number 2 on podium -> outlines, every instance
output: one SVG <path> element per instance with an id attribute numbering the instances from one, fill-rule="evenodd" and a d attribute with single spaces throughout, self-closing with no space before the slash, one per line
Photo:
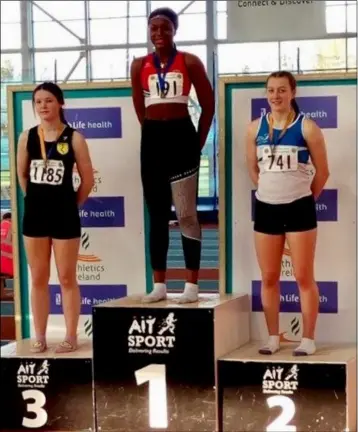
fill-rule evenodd
<path id="1" fill-rule="evenodd" d="M 149 426 L 152 428 L 161 428 L 166 429 L 168 426 L 167 399 L 167 394 L 166 371 L 165 365 L 159 364 L 151 364 L 134 372 L 137 384 L 137 386 L 149 381 Z"/>
<path id="2" fill-rule="evenodd" d="M 282 410 L 279 416 L 266 427 L 266 432 L 296 432 L 297 430 L 296 426 L 288 425 L 288 424 L 293 418 L 295 414 L 295 404 L 291 399 L 286 396 L 277 396 L 268 397 L 267 402 L 269 408 L 272 408 L 278 406 L 282 408 Z"/>

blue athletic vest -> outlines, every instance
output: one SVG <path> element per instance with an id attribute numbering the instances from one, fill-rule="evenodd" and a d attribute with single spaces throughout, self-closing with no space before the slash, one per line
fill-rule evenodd
<path id="1" fill-rule="evenodd" d="M 261 117 L 256 137 L 257 157 L 259 169 L 259 175 L 258 188 L 256 194 L 257 198 L 261 201 L 272 204 L 279 204 L 288 203 L 307 196 L 311 195 L 311 184 L 314 173 L 314 168 L 310 161 L 310 154 L 303 133 L 303 123 L 305 119 L 304 114 L 299 114 L 293 122 L 288 127 L 284 134 L 280 139 L 281 129 L 274 129 L 272 143 L 269 137 L 269 128 L 268 115 Z"/>

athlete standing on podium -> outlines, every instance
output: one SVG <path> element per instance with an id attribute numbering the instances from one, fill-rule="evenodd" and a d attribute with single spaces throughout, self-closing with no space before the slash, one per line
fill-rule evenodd
<path id="1" fill-rule="evenodd" d="M 301 343 L 294 351 L 294 355 L 312 355 L 316 349 L 314 339 L 315 327 L 319 309 L 319 292 L 314 276 L 314 260 L 317 232 L 317 224 L 315 202 L 319 196 L 329 176 L 324 136 L 316 123 L 302 115 L 295 100 L 296 80 L 290 72 L 281 71 L 273 73 L 268 77 L 266 88 L 271 112 L 254 121 L 249 125 L 247 137 L 247 161 L 250 177 L 257 188 L 255 204 L 255 219 L 254 224 L 256 253 L 261 271 L 262 281 L 261 298 L 269 333 L 268 343 L 260 349 L 260 354 L 272 354 L 279 350 L 280 343 L 279 330 L 279 321 L 280 299 L 279 284 L 283 251 L 286 238 L 289 246 L 295 278 L 299 288 L 303 321 L 303 337 Z"/>
<path id="2" fill-rule="evenodd" d="M 166 298 L 166 277 L 167 255 L 169 244 L 169 224 L 172 201 L 173 200 L 181 232 L 187 278 L 184 291 L 179 300 L 182 304 L 198 301 L 198 276 L 201 254 L 201 228 L 198 221 L 197 204 L 198 179 L 201 151 L 205 143 L 213 118 L 215 106 L 213 91 L 202 62 L 195 55 L 178 51 L 173 40 L 178 27 L 178 15 L 169 8 L 159 8 L 151 13 L 148 20 L 150 37 L 155 49 L 153 53 L 134 60 L 131 67 L 131 77 L 134 106 L 142 128 L 141 147 L 141 171 L 143 190 L 150 218 L 150 248 L 151 262 L 154 274 L 154 290 L 143 298 L 143 302 L 156 302 Z M 189 94 L 192 84 L 195 88 L 202 111 L 197 132 L 189 115 L 188 106 Z"/>
<path id="3" fill-rule="evenodd" d="M 22 133 L 19 139 L 17 159 L 17 171 L 20 186 L 25 196 L 24 203 L 23 231 L 25 247 L 32 280 L 31 301 L 35 332 L 35 339 L 30 350 L 35 353 L 44 352 L 47 348 L 46 333 L 50 304 L 49 290 L 50 264 L 51 250 L 53 250 L 59 281 L 61 285 L 62 301 L 67 333 L 65 338 L 56 348 L 57 353 L 71 352 L 77 348 L 77 328 L 80 311 L 80 291 L 77 283 L 76 270 L 81 232 L 80 220 L 78 207 L 85 202 L 93 186 L 93 172 L 87 144 L 83 136 L 68 125 L 63 114 L 64 97 L 61 89 L 54 83 L 46 82 L 36 87 L 33 93 L 33 106 L 41 121 L 40 124 Z M 76 193 L 73 187 L 73 167 L 75 162 L 81 179 L 81 185 Z"/>

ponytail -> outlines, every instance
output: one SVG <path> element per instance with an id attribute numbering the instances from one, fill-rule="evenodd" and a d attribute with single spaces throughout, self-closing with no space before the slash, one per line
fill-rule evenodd
<path id="1" fill-rule="evenodd" d="M 61 122 L 65 124 L 66 125 L 68 125 L 68 123 L 65 117 L 63 108 L 61 106 L 59 114 Z"/>
<path id="2" fill-rule="evenodd" d="M 297 115 L 301 114 L 299 113 L 301 112 L 299 107 L 295 98 L 293 100 L 292 98 L 291 105 L 291 106 L 294 110 L 296 114 Z"/>

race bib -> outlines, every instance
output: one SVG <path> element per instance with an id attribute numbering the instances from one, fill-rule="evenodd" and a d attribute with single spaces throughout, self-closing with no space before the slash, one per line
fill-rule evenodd
<path id="1" fill-rule="evenodd" d="M 179 72 L 171 72 L 166 74 L 164 85 L 164 90 L 165 98 L 172 98 L 177 96 L 181 96 L 183 92 L 183 74 Z M 161 91 L 159 81 L 157 74 L 149 75 L 148 81 L 149 79 L 149 90 L 151 98 L 161 98 Z"/>
<path id="2" fill-rule="evenodd" d="M 48 160 L 47 164 L 42 160 L 32 160 L 30 167 L 30 181 L 37 184 L 61 185 L 63 181 L 65 169 L 62 161 L 52 160 Z"/>
<path id="3" fill-rule="evenodd" d="M 288 147 L 284 147 L 282 146 L 278 148 L 275 148 L 273 152 L 271 151 L 270 147 L 264 147 L 262 154 L 262 162 L 265 172 L 283 172 L 298 171 L 298 152 L 296 148 Z"/>

